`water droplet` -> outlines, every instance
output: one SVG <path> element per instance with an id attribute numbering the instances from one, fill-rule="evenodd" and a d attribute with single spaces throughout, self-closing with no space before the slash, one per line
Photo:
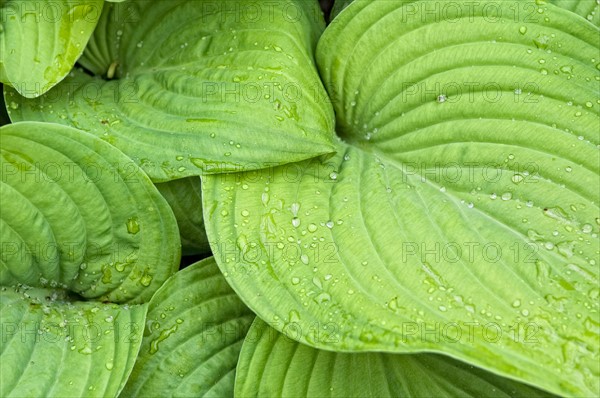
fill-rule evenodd
<path id="1" fill-rule="evenodd" d="M 293 227 L 298 228 L 300 225 L 300 219 L 297 217 L 293 217 L 291 222 L 292 222 Z"/>
<path id="2" fill-rule="evenodd" d="M 145 272 L 140 279 L 140 283 L 144 286 L 146 287 L 150 286 L 151 283 L 153 278 L 149 273 Z"/>
<path id="3" fill-rule="evenodd" d="M 331 296 L 327 293 L 323 292 L 321 293 L 315 297 L 314 301 L 318 304 L 322 305 L 324 304 L 328 304 L 331 300 Z"/>
<path id="4" fill-rule="evenodd" d="M 298 285 L 300 282 L 300 278 L 296 277 L 294 277 L 291 279 L 291 283 L 294 285 Z"/>
<path id="5" fill-rule="evenodd" d="M 290 211 L 291 211 L 294 217 L 297 216 L 298 212 L 300 208 L 300 204 L 295 202 L 296 203 L 292 203 L 290 207 Z"/>
<path id="6" fill-rule="evenodd" d="M 325 224 L 328 228 L 332 229 L 334 225 L 334 222 L 330 220 Z"/>
<path id="7" fill-rule="evenodd" d="M 112 370 L 114 366 L 113 362 L 107 362 L 105 365 L 106 369 L 110 371 Z"/>
<path id="8" fill-rule="evenodd" d="M 360 340 L 366 343 L 370 343 L 374 341 L 375 339 L 375 338 L 374 334 L 370 331 L 367 330 L 362 332 L 359 337 Z"/>
<path id="9" fill-rule="evenodd" d="M 521 301 L 519 299 L 515 299 L 517 300 L 513 301 L 512 306 L 515 308 L 517 308 L 521 306 Z"/>
<path id="10" fill-rule="evenodd" d="M 527 30 L 527 27 L 523 26 L 522 25 L 519 29 L 519 33 L 523 35 L 526 34 Z"/>
<path id="11" fill-rule="evenodd" d="M 549 37 L 545 35 L 540 35 L 535 39 L 533 39 L 533 42 L 536 47 L 543 50 L 547 49 L 549 42 Z"/>
<path id="12" fill-rule="evenodd" d="M 573 256 L 574 246 L 574 242 L 561 242 L 556 245 L 556 246 L 559 253 L 560 254 L 567 258 L 571 258 Z"/>
<path id="13" fill-rule="evenodd" d="M 447 98 L 447 96 L 443 94 L 441 94 L 437 97 L 437 101 L 438 103 L 442 103 L 446 102 Z"/>
<path id="14" fill-rule="evenodd" d="M 592 317 L 587 317 L 584 322 L 584 327 L 590 332 L 594 335 L 596 336 L 600 335 L 600 323 L 599 323 L 591 318 Z"/>
<path id="15" fill-rule="evenodd" d="M 296 323 L 300 321 L 300 314 L 295 310 L 291 310 L 289 313 L 289 322 L 294 323 Z"/>
<path id="16" fill-rule="evenodd" d="M 561 66 L 560 69 L 561 72 L 567 74 L 572 74 L 573 72 L 573 67 L 569 65 L 564 65 L 566 66 Z"/>
<path id="17" fill-rule="evenodd" d="M 129 218 L 126 224 L 127 230 L 129 234 L 136 234 L 139 232 L 140 228 L 139 226 L 137 217 L 133 217 Z"/>
<path id="18" fill-rule="evenodd" d="M 332 172 L 332 174 L 331 172 L 329 176 L 331 178 L 329 179 L 336 180 L 338 176 L 336 172 Z"/>
<path id="19" fill-rule="evenodd" d="M 243 210 L 242 209 L 241 214 L 244 217 L 248 217 L 249 215 L 250 214 L 248 210 Z"/>
<path id="20" fill-rule="evenodd" d="M 267 192 L 263 192 L 261 196 L 261 198 L 263 205 L 267 206 L 269 202 L 270 198 L 268 193 Z"/>
<path id="21" fill-rule="evenodd" d="M 513 183 L 517 184 L 521 183 L 524 179 L 524 177 L 523 176 L 519 174 L 514 174 L 511 179 Z"/>
<path id="22" fill-rule="evenodd" d="M 512 193 L 508 192 L 504 193 L 503 193 L 501 197 L 503 201 L 507 201 L 511 199 L 512 197 Z"/>
<path id="23" fill-rule="evenodd" d="M 313 223 L 309 224 L 307 228 L 309 232 L 313 233 L 317 230 L 317 226 Z"/>
<path id="24" fill-rule="evenodd" d="M 307 255 L 306 254 L 302 254 L 300 257 L 301 262 L 306 265 L 308 265 L 309 261 L 309 259 Z"/>
<path id="25" fill-rule="evenodd" d="M 170 328 L 162 331 L 156 339 L 152 340 L 150 345 L 149 352 L 151 354 L 155 354 L 159 349 L 159 344 L 166 339 L 171 335 L 177 331 L 178 327 L 177 325 L 174 325 Z"/>

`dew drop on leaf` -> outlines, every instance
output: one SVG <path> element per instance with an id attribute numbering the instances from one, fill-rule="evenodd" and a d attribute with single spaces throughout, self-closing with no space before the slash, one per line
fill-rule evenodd
<path id="1" fill-rule="evenodd" d="M 129 218 L 126 224 L 127 230 L 129 234 L 136 234 L 139 232 L 140 228 L 139 226 L 137 217 L 133 217 Z"/>

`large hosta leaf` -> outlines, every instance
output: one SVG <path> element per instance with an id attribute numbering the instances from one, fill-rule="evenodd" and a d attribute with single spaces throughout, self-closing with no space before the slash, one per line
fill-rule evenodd
<path id="1" fill-rule="evenodd" d="M 5 397 L 105 397 L 116 396 L 123 387 L 133 367 L 141 342 L 147 305 L 123 306 L 90 302 L 79 302 L 60 290 L 24 287 L 20 286 L 0 288 L 0 320 L 2 327 L 0 334 L 0 396 Z"/>
<path id="2" fill-rule="evenodd" d="M 167 203 L 142 170 L 117 149 L 96 137 L 70 127 L 51 123 L 23 122 L 5 126 L 0 129 L 0 196 L 2 204 L 0 223 L 1 229 L 2 255 L 0 265 L 0 284 L 5 287 L 19 283 L 37 287 L 60 287 L 74 292 L 84 297 L 113 302 L 145 302 L 179 266 L 180 242 L 175 218 Z"/>
<path id="3" fill-rule="evenodd" d="M 313 50 L 324 24 L 317 2 L 291 0 L 266 4 L 243 1 L 229 1 L 223 4 L 212 1 L 180 1 L 127 1 L 128 7 L 107 5 L 96 30 L 80 63 L 94 73 L 94 78 L 78 69 L 48 94 L 35 100 L 19 99 L 14 91 L 8 91 L 7 101 L 16 101 L 20 106 L 11 112 L 12 120 L 43 120 L 69 124 L 99 136 L 122 150 L 144 169 L 154 181 L 163 181 L 206 172 L 240 171 L 305 159 L 332 151 L 333 111 L 314 67 Z"/>
<path id="4" fill-rule="evenodd" d="M 340 353 L 315 349 L 297 342 L 271 328 L 257 317 L 252 326 L 242 347 L 236 373 L 235 396 L 246 397 L 311 397 L 322 396 L 346 398 L 351 397 L 483 397 L 530 398 L 550 395 L 523 384 L 504 378 L 444 356 L 429 354 L 416 354 L 410 355 L 378 353 Z"/>
<path id="5" fill-rule="evenodd" d="M 20 94 L 30 98 L 38 97 L 62 80 L 69 72 L 82 53 L 100 17 L 104 3 L 103 0 L 59 0 L 50 2 L 40 1 L 35 2 L 16 0 L 8 0 L 0 2 L 0 81 L 14 87 Z"/>
<path id="6" fill-rule="evenodd" d="M 327 161 L 311 160 L 253 173 L 205 177 L 203 184 L 204 217 L 215 258 L 236 291 L 254 311 L 281 331 L 291 322 L 301 325 L 297 339 L 316 347 L 350 351 L 379 350 L 395 352 L 437 351 L 562 395 L 597 395 L 599 391 L 599 206 L 599 40 L 598 29 L 571 12 L 549 5 L 538 6 L 533 14 L 524 13 L 530 2 L 456 3 L 445 19 L 427 10 L 425 2 L 355 1 L 338 16 L 319 42 L 318 63 L 335 104 L 340 137 L 337 155 Z M 489 7 L 497 7 L 500 16 L 493 23 Z M 470 12 L 452 16 L 473 6 Z"/>
<path id="7" fill-rule="evenodd" d="M 151 300 L 141 349 L 132 374 L 122 394 L 123 397 L 138 396 L 191 396 L 195 397 L 204 396 L 225 397 L 233 395 L 235 370 L 244 337 L 255 317 L 230 288 L 211 257 L 190 266 L 171 277 Z"/>
<path id="8" fill-rule="evenodd" d="M 155 184 L 161 194 L 167 201 L 171 207 L 177 220 L 182 246 L 182 253 L 185 255 L 205 254 L 211 252 L 205 230 L 202 211 L 201 182 L 199 177 L 188 177 L 186 178 Z"/>

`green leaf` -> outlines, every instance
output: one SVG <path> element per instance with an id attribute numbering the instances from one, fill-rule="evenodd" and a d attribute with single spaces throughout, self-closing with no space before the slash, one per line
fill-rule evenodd
<path id="1" fill-rule="evenodd" d="M 138 396 L 207 396 L 220 397 L 233 396 L 235 369 L 244 338 L 253 320 L 254 316 L 229 287 L 212 258 L 208 258 L 186 268 L 172 276 L 151 300 L 141 349 L 132 374 L 122 394 L 123 397 Z"/>
<path id="2" fill-rule="evenodd" d="M 43 120 L 72 125 L 96 135 L 116 146 L 142 167 L 154 181 L 158 182 L 206 173 L 250 170 L 309 158 L 333 151 L 333 112 L 314 65 L 313 50 L 325 24 L 317 2 L 291 0 L 266 4 L 231 1 L 222 4 L 214 1 L 164 1 L 131 1 L 118 5 L 107 4 L 97 28 L 80 62 L 94 77 L 77 70 L 45 96 L 32 100 L 17 97 L 15 92 L 8 90 L 7 101 L 16 101 L 20 106 L 11 112 L 12 120 Z"/>
<path id="3" fill-rule="evenodd" d="M 280 331 L 293 321 L 302 327 L 298 340 L 315 347 L 339 351 L 440 352 L 482 368 L 564 396 L 598 396 L 600 368 L 598 282 L 600 262 L 599 155 L 598 51 L 600 36 L 594 25 L 581 23 L 579 16 L 548 4 L 526 14 L 532 3 L 519 2 L 518 20 L 510 2 L 454 3 L 446 19 L 426 10 L 426 2 L 373 2 L 357 0 L 344 10 L 324 34 L 318 46 L 318 64 L 334 102 L 341 141 L 336 156 L 328 160 L 311 160 L 254 173 L 214 176 L 203 178 L 203 206 L 208 235 L 216 260 L 232 286 L 252 310 Z M 489 7 L 499 7 L 502 17 L 491 23 Z M 462 18 L 452 17 L 457 10 L 463 11 Z"/>
<path id="4" fill-rule="evenodd" d="M 600 26 L 600 3 L 588 0 L 548 0 L 553 4 L 560 7 L 564 8 L 578 14 L 590 22 L 597 26 Z M 538 2 L 545 2 L 545 0 L 538 0 Z"/>
<path id="5" fill-rule="evenodd" d="M 61 0 L 49 2 L 39 1 L 39 2 L 8 0 L 0 4 L 0 82 L 13 86 L 23 97 L 34 98 L 40 96 L 58 83 L 67 75 L 83 52 L 102 12 L 103 0 L 79 0 L 75 1 Z"/>
<path id="6" fill-rule="evenodd" d="M 2 254 L 0 266 L 0 285 L 8 286 L 20 283 L 36 287 L 59 287 L 70 290 L 86 298 L 92 298 L 102 301 L 139 303 L 148 301 L 152 295 L 179 266 L 180 245 L 175 217 L 167 203 L 142 170 L 118 150 L 98 138 L 70 127 L 50 123 L 22 122 L 0 127 L 0 196 L 2 200 L 1 228 Z"/>
<path id="7" fill-rule="evenodd" d="M 60 290 L 24 287 L 3 287 L 0 291 L 0 321 L 2 325 L 0 348 L 0 372 L 2 379 L 0 386 L 0 396 L 7 397 L 59 396 L 64 397 L 103 397 L 116 396 L 123 387 L 133 367 L 141 343 L 147 305 L 124 306 L 77 301 Z"/>
<path id="8" fill-rule="evenodd" d="M 206 254 L 210 252 L 210 248 L 205 230 L 202 211 L 201 182 L 199 177 L 189 177 L 183 179 L 175 180 L 168 182 L 155 184 L 162 196 L 166 199 L 174 213 L 177 220 L 182 246 L 182 254 L 189 255 Z"/>
<path id="9" fill-rule="evenodd" d="M 235 393 L 241 397 L 313 397 L 317 396 L 344 397 L 524 397 L 528 398 L 550 396 L 546 393 L 518 382 L 512 381 L 444 356 L 431 354 L 414 354 L 410 355 L 377 353 L 356 353 L 352 354 L 318 350 L 299 343 L 290 338 L 298 329 L 290 328 L 287 335 L 279 333 L 257 317 L 252 326 L 243 344 L 236 372 Z"/>

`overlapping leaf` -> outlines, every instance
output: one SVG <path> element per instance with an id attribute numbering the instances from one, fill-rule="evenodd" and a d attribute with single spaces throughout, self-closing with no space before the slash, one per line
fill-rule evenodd
<path id="1" fill-rule="evenodd" d="M 205 254 L 211 252 L 205 230 L 202 211 L 201 184 L 199 177 L 189 177 L 184 179 L 174 180 L 169 182 L 155 184 L 161 194 L 167 201 L 172 209 L 177 220 L 182 246 L 182 253 L 186 255 Z"/>
<path id="2" fill-rule="evenodd" d="M 590 22 L 597 26 L 600 26 L 600 4 L 597 0 L 596 2 L 587 0 L 549 0 L 549 2 L 558 6 L 564 8 L 577 14 L 581 16 Z M 546 0 L 538 0 L 538 4 L 539 3 L 545 4 Z"/>
<path id="3" fill-rule="evenodd" d="M 79 0 L 75 1 L 59 0 L 50 2 L 40 1 L 36 2 L 15 0 L 7 0 L 0 3 L 0 81 L 14 87 L 21 95 L 31 98 L 40 96 L 61 81 L 69 72 L 82 53 L 100 17 L 104 3 L 103 0 Z"/>
<path id="4" fill-rule="evenodd" d="M 209 258 L 186 268 L 170 278 L 151 300 L 146 325 L 146 330 L 139 355 L 130 378 L 121 396 L 207 396 L 224 397 L 233 395 L 235 369 L 244 338 L 253 320 L 254 316 L 229 287 L 212 258 Z"/>
<path id="5" fill-rule="evenodd" d="M 313 50 L 325 23 L 317 2 L 295 1 L 288 0 L 266 4 L 242 1 L 217 2 L 211 1 L 129 1 L 126 8 L 106 5 L 101 19 L 80 63 L 93 73 L 93 77 L 77 69 L 60 85 L 38 100 L 25 100 L 9 89 L 7 101 L 15 101 L 19 106 L 11 111 L 12 120 L 43 120 L 72 125 L 101 137 L 122 150 L 144 169 L 156 182 L 196 175 L 202 172 L 213 173 L 254 169 L 305 159 L 332 151 L 333 111 L 314 67 Z"/>
<path id="6" fill-rule="evenodd" d="M 599 376 L 599 195 L 599 39 L 598 29 L 571 12 L 550 5 L 527 2 L 454 3 L 438 12 L 426 12 L 427 1 L 379 2 L 355 1 L 328 27 L 318 46 L 318 64 L 335 106 L 340 141 L 336 156 L 329 160 L 310 160 L 251 174 L 210 176 L 203 180 L 205 221 L 217 262 L 236 291 L 256 313 L 282 331 L 290 324 L 301 325 L 297 339 L 312 346 L 342 351 L 442 352 L 493 372 L 524 381 L 560 395 L 598 395 Z"/>
<path id="7" fill-rule="evenodd" d="M 123 387 L 133 367 L 142 338 L 147 305 L 124 306 L 77 301 L 62 290 L 24 287 L 20 285 L 13 287 L 2 287 L 0 291 L 0 320 L 2 324 L 0 347 L 0 395 L 6 397 L 58 396 L 65 397 L 97 397 L 116 396 Z"/>
<path id="8" fill-rule="evenodd" d="M 338 0 L 336 1 L 335 1 L 331 11 L 330 20 L 332 20 L 344 9 L 354 0 Z"/>
<path id="9" fill-rule="evenodd" d="M 315 349 L 292 340 L 289 336 L 295 332 L 292 328 L 288 329 L 288 336 L 279 333 L 257 318 L 254 322 L 242 347 L 236 373 L 235 396 L 246 397 L 311 397 L 322 396 L 348 398 L 353 397 L 520 397 L 532 398 L 550 395 L 526 385 L 506 379 L 447 357 L 431 354 L 419 354 L 409 355 L 378 353 L 339 353 Z"/>
<path id="10" fill-rule="evenodd" d="M 1 228 L 2 256 L 0 266 L 0 286 L 11 286 L 19 283 L 37 287 L 61 287 L 87 298 L 115 302 L 146 302 L 179 265 L 180 243 L 175 217 L 168 205 L 146 175 L 120 151 L 98 138 L 70 127 L 50 123 L 24 122 L 7 125 L 0 129 L 1 147 L 0 158 L 1 168 L 0 195 L 2 202 Z"/>

